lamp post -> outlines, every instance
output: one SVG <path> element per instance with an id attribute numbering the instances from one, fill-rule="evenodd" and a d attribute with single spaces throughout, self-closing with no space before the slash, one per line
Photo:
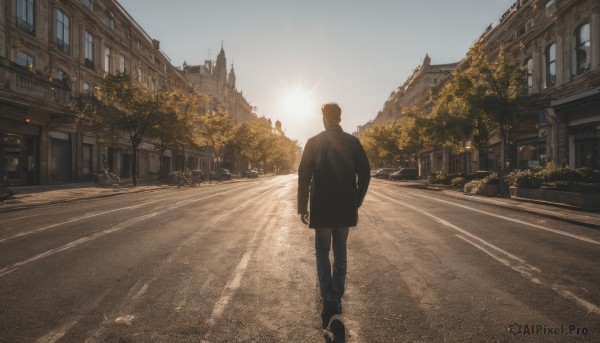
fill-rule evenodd
<path id="1" fill-rule="evenodd" d="M 464 149 L 465 151 L 465 158 L 464 156 L 465 166 L 464 170 L 465 174 L 465 178 L 468 176 L 469 172 L 469 154 L 471 150 L 471 141 L 467 141 L 466 140 Z"/>

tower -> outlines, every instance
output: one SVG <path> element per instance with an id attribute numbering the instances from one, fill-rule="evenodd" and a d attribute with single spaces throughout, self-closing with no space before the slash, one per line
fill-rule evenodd
<path id="1" fill-rule="evenodd" d="M 237 89 L 236 88 L 235 82 L 236 84 L 236 78 L 233 65 L 232 63 L 228 78 L 227 83 L 228 81 L 228 87 L 233 90 Z"/>

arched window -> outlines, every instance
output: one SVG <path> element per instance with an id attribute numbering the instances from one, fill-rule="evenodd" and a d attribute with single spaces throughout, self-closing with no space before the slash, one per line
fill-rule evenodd
<path id="1" fill-rule="evenodd" d="M 547 47 L 545 52 L 546 70 L 546 81 L 545 83 L 546 87 L 551 87 L 555 86 L 556 82 L 556 45 L 557 44 L 553 43 Z"/>
<path id="2" fill-rule="evenodd" d="M 576 74 L 579 75 L 590 69 L 590 24 L 586 23 L 578 27 L 575 33 L 575 52 Z"/>
<path id="3" fill-rule="evenodd" d="M 524 65 L 526 69 L 527 73 L 527 94 L 532 94 L 533 92 L 533 60 L 530 56 L 526 61 Z"/>

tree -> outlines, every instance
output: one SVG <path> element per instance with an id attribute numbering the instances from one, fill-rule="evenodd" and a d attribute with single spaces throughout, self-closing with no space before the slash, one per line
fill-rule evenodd
<path id="1" fill-rule="evenodd" d="M 365 133 L 361 136 L 361 141 L 369 159 L 373 163 L 378 166 L 391 166 L 394 160 L 402 155 L 402 152 L 399 146 L 399 134 L 400 130 L 398 120 L 385 125 L 375 125 L 367 129 Z"/>
<path id="2" fill-rule="evenodd" d="M 472 138 L 474 146 L 479 147 L 486 145 L 492 134 L 498 134 L 501 140 L 500 178 L 502 181 L 505 164 L 505 148 L 512 128 L 516 125 L 523 110 L 526 105 L 525 97 L 527 86 L 527 76 L 525 68 L 510 62 L 502 48 L 497 56 L 493 59 L 486 55 L 481 44 L 477 42 L 468 52 L 466 66 L 453 74 L 450 80 L 442 89 L 436 98 L 434 110 L 431 117 L 436 126 L 436 137 L 450 146 L 456 146 L 459 142 Z"/>
<path id="3" fill-rule="evenodd" d="M 96 132 L 102 137 L 110 142 L 115 142 L 123 133 L 127 134 L 133 150 L 132 163 L 132 175 L 133 187 L 137 186 L 137 148 L 145 137 L 150 134 L 153 129 L 161 123 L 164 105 L 168 95 L 165 91 L 153 91 L 139 83 L 130 81 L 130 77 L 123 72 L 115 76 L 109 74 L 89 93 L 82 95 L 78 106 L 81 120 L 89 126 L 91 130 Z"/>
<path id="4" fill-rule="evenodd" d="M 209 146 L 212 148 L 214 156 L 217 162 L 217 166 L 220 165 L 220 158 L 224 147 L 232 140 L 235 133 L 236 123 L 234 118 L 226 111 L 222 109 L 216 109 L 218 110 L 205 113 L 199 116 L 196 121 L 194 127 L 195 135 L 194 133 L 193 140 L 197 146 Z"/>
<path id="5" fill-rule="evenodd" d="M 399 131 L 397 135 L 398 143 L 398 147 L 401 152 L 415 157 L 426 145 L 430 140 L 430 122 L 426 117 L 417 107 L 411 107 L 402 111 L 402 116 L 398 121 L 396 126 Z"/>
<path id="6" fill-rule="evenodd" d="M 176 90 L 168 93 L 169 95 L 163 109 L 163 115 L 160 120 L 160 123 L 154 127 L 151 134 L 158 139 L 159 143 L 160 163 L 159 165 L 160 175 L 163 175 L 162 156 L 167 149 L 189 144 L 193 142 L 194 131 L 193 126 L 199 115 L 198 107 L 201 102 L 206 101 L 206 97 L 194 91 L 190 92 L 184 92 Z"/>

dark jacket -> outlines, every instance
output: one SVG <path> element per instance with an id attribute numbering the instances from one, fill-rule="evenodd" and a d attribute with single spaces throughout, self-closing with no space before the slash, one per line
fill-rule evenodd
<path id="1" fill-rule="evenodd" d="M 310 193 L 310 228 L 328 228 L 357 226 L 358 209 L 361 205 L 366 194 L 370 180 L 370 166 L 364 150 L 358 138 L 343 132 L 339 125 L 334 125 L 329 127 L 324 131 L 308 140 L 304 149 L 298 172 L 298 213 L 306 213 Z"/>

